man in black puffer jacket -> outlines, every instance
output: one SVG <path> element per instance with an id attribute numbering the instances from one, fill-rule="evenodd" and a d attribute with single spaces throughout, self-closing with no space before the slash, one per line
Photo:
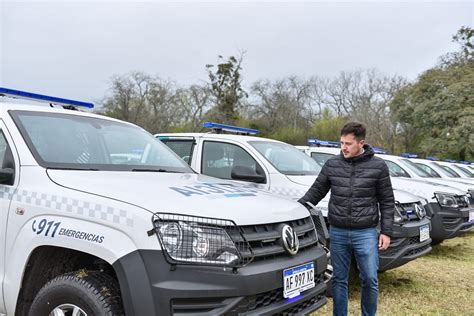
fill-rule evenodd
<path id="1" fill-rule="evenodd" d="M 316 180 L 309 190 L 299 201 L 304 205 L 309 202 L 315 205 L 331 190 L 331 195 L 328 208 L 328 219 L 330 226 L 330 240 L 331 260 L 333 267 L 332 289 L 333 293 L 333 315 L 347 315 L 348 293 L 348 279 L 351 256 L 353 251 L 359 268 L 362 285 L 361 302 L 362 315 L 375 315 L 377 310 L 378 284 L 377 272 L 378 268 L 378 250 L 386 250 L 390 243 L 394 214 L 394 198 L 388 168 L 383 160 L 374 156 L 374 151 L 365 143 L 366 127 L 358 122 L 348 122 L 341 131 L 341 154 L 330 159 L 326 162 Z M 376 228 L 380 222 L 381 228 L 379 237 Z"/>

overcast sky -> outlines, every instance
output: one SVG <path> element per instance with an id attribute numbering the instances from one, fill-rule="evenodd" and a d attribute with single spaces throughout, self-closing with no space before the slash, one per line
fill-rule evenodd
<path id="1" fill-rule="evenodd" d="M 52 1 L 48 2 L 0 0 L 0 86 L 16 89 L 94 102 L 102 99 L 110 86 L 111 76 L 125 74 L 133 70 L 138 70 L 186 85 L 203 83 L 207 78 L 205 64 L 217 62 L 217 55 L 230 56 L 246 50 L 243 65 L 244 85 L 248 86 L 258 79 L 276 79 L 291 75 L 307 77 L 314 75 L 333 76 L 343 71 L 374 67 L 387 74 L 398 74 L 413 80 L 422 72 L 436 64 L 438 56 L 458 48 L 450 39 L 461 26 L 473 26 L 474 2 L 402 1 L 290 2 L 239 2 L 222 1 L 218 3 L 191 1 L 182 2 L 80 1 Z"/>

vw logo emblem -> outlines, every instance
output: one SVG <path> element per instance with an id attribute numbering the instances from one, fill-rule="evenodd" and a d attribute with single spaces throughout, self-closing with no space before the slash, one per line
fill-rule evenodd
<path id="1" fill-rule="evenodd" d="M 299 246 L 299 241 L 297 236 L 296 233 L 291 226 L 284 224 L 281 229 L 281 235 L 282 245 L 284 249 L 285 249 L 287 253 L 293 256 L 294 255 L 298 252 Z"/>

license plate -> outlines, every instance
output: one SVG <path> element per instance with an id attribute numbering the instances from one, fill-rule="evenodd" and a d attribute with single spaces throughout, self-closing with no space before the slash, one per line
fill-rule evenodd
<path id="1" fill-rule="evenodd" d="M 470 211 L 469 214 L 469 220 L 470 222 L 474 221 L 474 211 Z"/>
<path id="2" fill-rule="evenodd" d="M 290 268 L 283 271 L 283 281 L 284 289 L 283 294 L 284 298 L 292 298 L 296 296 L 300 295 L 300 293 L 311 288 L 315 287 L 314 270 L 314 263 L 308 263 L 299 266 Z"/>
<path id="3" fill-rule="evenodd" d="M 430 238 L 429 229 L 429 225 L 424 225 L 420 227 L 420 242 L 422 242 Z"/>

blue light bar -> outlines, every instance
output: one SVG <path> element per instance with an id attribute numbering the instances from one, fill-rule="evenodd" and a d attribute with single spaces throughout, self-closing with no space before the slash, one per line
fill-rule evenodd
<path id="1" fill-rule="evenodd" d="M 457 160 L 449 159 L 445 159 L 444 161 L 446 162 L 455 163 L 457 162 Z"/>
<path id="2" fill-rule="evenodd" d="M 467 161 L 458 161 L 462 164 L 468 165 L 473 164 L 471 162 Z"/>
<path id="3" fill-rule="evenodd" d="M 426 159 L 428 160 L 437 161 L 440 159 L 434 156 L 427 156 Z"/>
<path id="4" fill-rule="evenodd" d="M 374 152 L 374 153 L 379 154 L 386 154 L 387 152 L 388 151 L 378 148 L 372 147 L 372 148 Z"/>
<path id="5" fill-rule="evenodd" d="M 210 122 L 204 122 L 202 125 L 203 127 L 211 129 L 218 131 L 225 131 L 237 133 L 240 133 L 248 135 L 254 135 L 259 133 L 259 131 L 255 129 L 246 128 L 235 126 Z"/>
<path id="6" fill-rule="evenodd" d="M 307 143 L 311 146 L 315 146 L 332 147 L 340 147 L 340 143 L 338 142 L 330 141 L 315 139 L 308 139 Z"/>
<path id="7" fill-rule="evenodd" d="M 416 154 L 407 153 L 403 153 L 399 155 L 402 157 L 409 158 L 418 158 L 418 155 Z"/>
<path id="8" fill-rule="evenodd" d="M 67 99 L 50 96 L 33 93 L 0 87 L 0 96 L 6 96 L 15 98 L 32 100 L 66 106 L 74 106 L 90 108 L 94 108 L 94 104 L 92 103 L 85 102 Z"/>

